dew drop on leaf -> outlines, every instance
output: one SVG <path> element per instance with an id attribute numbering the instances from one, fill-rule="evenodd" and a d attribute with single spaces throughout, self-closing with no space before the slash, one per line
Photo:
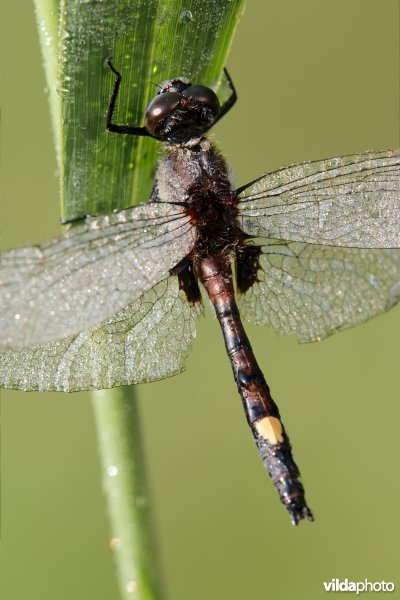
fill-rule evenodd
<path id="1" fill-rule="evenodd" d="M 183 23 L 187 24 L 193 21 L 193 15 L 191 11 L 184 9 L 186 10 L 182 10 L 179 17 L 179 20 Z"/>

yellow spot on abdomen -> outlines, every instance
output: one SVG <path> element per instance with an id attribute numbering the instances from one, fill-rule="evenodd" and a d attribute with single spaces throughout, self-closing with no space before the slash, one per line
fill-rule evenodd
<path id="1" fill-rule="evenodd" d="M 279 419 L 275 417 L 264 417 L 256 422 L 255 426 L 259 435 L 265 438 L 269 443 L 274 445 L 283 441 L 282 429 L 282 425 Z"/>

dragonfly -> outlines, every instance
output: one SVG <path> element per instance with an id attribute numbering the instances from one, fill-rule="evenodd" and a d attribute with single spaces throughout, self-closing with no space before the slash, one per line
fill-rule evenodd
<path id="1" fill-rule="evenodd" d="M 0 387 L 24 390 L 61 391 L 95 390 L 162 379 L 181 372 L 195 334 L 196 319 L 203 313 L 202 288 L 212 304 L 222 332 L 237 388 L 260 456 L 295 526 L 303 519 L 313 520 L 285 427 L 245 331 L 242 319 L 270 326 L 277 334 L 295 334 L 300 342 L 312 342 L 362 322 L 400 303 L 400 150 L 371 152 L 294 165 L 262 176 L 241 187 L 235 189 L 225 159 L 206 134 L 230 110 L 238 98 L 228 71 L 224 70 L 231 94 L 222 105 L 213 89 L 179 77 L 163 82 L 144 112 L 144 126 L 114 124 L 113 119 L 122 79 L 110 59 L 106 61 L 115 79 L 106 117 L 106 129 L 115 134 L 152 137 L 164 146 L 149 202 L 102 216 L 89 216 L 58 238 L 37 246 L 11 250 L 2 254 L 0 269 Z"/>

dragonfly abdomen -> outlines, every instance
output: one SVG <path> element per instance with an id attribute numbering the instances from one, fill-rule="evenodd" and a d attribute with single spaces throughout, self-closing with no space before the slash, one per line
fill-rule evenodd
<path id="1" fill-rule="evenodd" d="M 199 261 L 199 272 L 201 280 L 213 305 L 224 336 L 225 343 L 238 389 L 241 396 L 247 419 L 250 426 L 265 467 L 272 479 L 282 502 L 290 513 L 292 523 L 296 525 L 303 518 L 314 519 L 305 501 L 304 490 L 299 478 L 300 473 L 291 453 L 291 445 L 280 418 L 279 411 L 271 396 L 269 388 L 254 355 L 250 342 L 244 329 L 236 303 L 229 258 L 223 255 L 214 257 L 206 258 Z"/>

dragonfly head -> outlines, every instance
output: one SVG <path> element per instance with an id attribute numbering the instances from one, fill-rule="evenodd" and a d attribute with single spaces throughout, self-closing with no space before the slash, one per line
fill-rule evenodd
<path id="1" fill-rule="evenodd" d="M 184 144 L 202 136 L 213 123 L 220 110 L 220 104 L 218 98 L 212 89 L 202 85 L 194 85 L 187 79 L 182 76 L 172 80 L 165 81 L 158 85 L 159 90 L 156 96 L 151 100 L 146 109 L 144 119 L 146 127 L 151 134 L 162 141 L 174 143 Z"/>

